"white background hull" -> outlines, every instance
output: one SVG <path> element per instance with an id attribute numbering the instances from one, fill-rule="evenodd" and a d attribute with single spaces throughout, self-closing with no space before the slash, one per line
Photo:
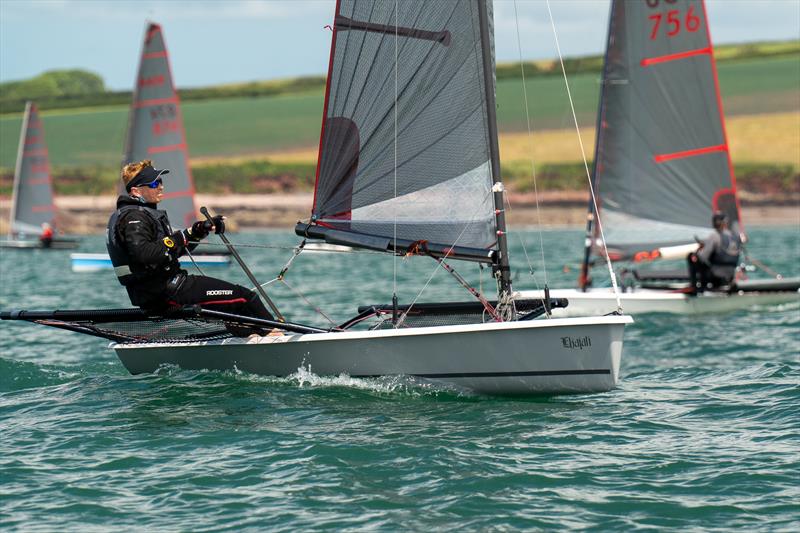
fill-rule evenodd
<path id="1" fill-rule="evenodd" d="M 75 240 L 55 240 L 52 242 L 50 247 L 45 248 L 39 240 L 10 240 L 0 241 L 0 248 L 29 249 L 42 249 L 55 250 L 74 249 L 79 246 L 79 241 Z"/>
<path id="2" fill-rule="evenodd" d="M 243 339 L 187 344 L 141 344 L 115 345 L 116 352 L 125 367 L 133 374 L 152 372 L 165 363 L 192 370 L 237 370 L 264 375 L 289 376 L 303 367 L 318 375 L 348 375 L 352 377 L 369 377 L 391 375 L 406 375 L 439 381 L 481 393 L 496 394 L 551 394 L 601 392 L 613 389 L 617 384 L 622 351 L 624 326 L 632 321 L 629 316 L 614 316 L 580 319 L 560 319 L 392 330 L 296 335 Z"/>
<path id="3" fill-rule="evenodd" d="M 113 266 L 108 254 L 98 253 L 70 253 L 71 265 L 72 272 L 92 272 L 104 270 L 113 270 Z M 229 255 L 207 255 L 194 255 L 194 262 L 200 267 L 219 267 L 229 266 L 231 260 Z M 193 266 L 192 260 L 187 255 L 179 259 L 184 268 Z"/>
<path id="4" fill-rule="evenodd" d="M 650 313 L 699 314 L 725 312 L 743 309 L 758 305 L 772 305 L 800 301 L 800 292 L 753 292 L 738 294 L 727 294 L 707 292 L 694 297 L 679 293 L 660 290 L 638 289 L 632 292 L 619 293 L 624 313 L 630 315 Z M 550 291 L 551 298 L 566 298 L 570 301 L 566 309 L 555 309 L 553 315 L 559 317 L 600 316 L 615 311 L 617 307 L 616 299 L 611 288 L 597 288 L 583 292 L 576 289 L 558 289 Z M 520 298 L 542 298 L 542 291 L 520 291 Z"/>

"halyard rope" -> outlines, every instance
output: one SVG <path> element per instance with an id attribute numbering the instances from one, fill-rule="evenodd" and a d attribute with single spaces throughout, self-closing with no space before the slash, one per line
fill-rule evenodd
<path id="1" fill-rule="evenodd" d="M 622 313 L 622 306 L 616 278 L 611 261 L 608 255 L 608 251 L 601 221 L 599 215 L 598 205 L 588 166 L 587 160 L 573 101 L 560 47 L 556 28 L 550 5 L 550 0 L 546 0 L 547 7 L 564 80 L 571 108 L 573 119 L 577 134 L 590 191 L 597 223 L 602 242 L 611 281 L 617 305 L 617 310 Z M 599 130 L 595 135 L 599 135 Z"/>
<path id="2" fill-rule="evenodd" d="M 395 251 L 393 255 L 393 295 L 392 299 L 393 305 L 396 300 L 397 290 L 397 255 L 396 251 L 397 245 L 397 173 L 398 147 L 397 137 L 398 125 L 398 72 L 399 68 L 398 59 L 398 17 L 399 1 L 395 0 L 395 26 L 394 53 L 395 57 L 394 70 L 394 156 L 393 175 L 394 181 L 393 210 L 393 247 Z"/>
<path id="3" fill-rule="evenodd" d="M 532 130 L 527 95 L 526 81 L 524 71 L 524 63 L 523 61 L 517 4 L 516 0 L 514 0 L 514 6 L 517 42 L 521 74 L 527 129 L 528 148 L 530 156 L 531 171 L 536 204 L 537 222 L 537 232 L 539 236 L 542 264 L 544 276 L 544 285 L 548 286 L 548 279 L 543 241 L 541 216 L 533 148 Z M 539 286 L 535 273 L 521 234 L 517 233 L 531 273 L 538 290 Z M 510 199 L 506 196 L 506 201 L 511 210 Z M 543 293 L 542 299 L 546 298 Z M 549 312 L 546 316 L 550 317 Z"/>

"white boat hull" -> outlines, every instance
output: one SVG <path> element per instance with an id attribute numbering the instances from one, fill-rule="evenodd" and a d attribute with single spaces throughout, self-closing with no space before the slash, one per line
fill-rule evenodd
<path id="1" fill-rule="evenodd" d="M 181 344 L 115 344 L 114 348 L 123 365 L 133 374 L 152 372 L 168 363 L 189 370 L 238 370 L 263 375 L 285 377 L 305 368 L 320 376 L 370 377 L 392 375 L 405 375 L 445 383 L 485 394 L 557 394 L 601 392 L 613 389 L 618 382 L 624 327 L 633 321 L 628 315 L 575 319 L 559 319 L 389 330 L 290 335 Z"/>
<path id="2" fill-rule="evenodd" d="M 68 249 L 76 249 L 80 244 L 78 240 L 67 239 L 53 240 L 50 246 L 46 247 L 38 240 L 8 240 L 0 241 L 0 248 L 23 249 L 63 250 Z"/>
<path id="3" fill-rule="evenodd" d="M 70 253 L 71 265 L 72 272 L 94 272 L 104 270 L 112 270 L 113 266 L 108 254 L 98 253 Z M 193 254 L 194 262 L 187 256 L 181 257 L 180 261 L 183 267 L 190 267 L 194 264 L 202 268 L 215 267 L 222 267 L 229 266 L 230 262 L 230 255 L 207 255 Z"/>
<path id="4" fill-rule="evenodd" d="M 733 294 L 706 292 L 696 296 L 663 290 L 639 289 L 619 294 L 624 314 L 635 315 L 648 313 L 701 314 L 727 312 L 744 309 L 759 305 L 773 305 L 800 301 L 800 291 L 768 292 L 746 292 Z M 617 301 L 611 288 L 594 288 L 585 292 L 575 289 L 557 289 L 549 291 L 551 298 L 567 298 L 570 304 L 565 308 L 554 309 L 552 314 L 556 317 L 600 316 L 617 310 Z M 520 297 L 526 299 L 538 299 L 543 297 L 543 291 L 520 291 Z"/>

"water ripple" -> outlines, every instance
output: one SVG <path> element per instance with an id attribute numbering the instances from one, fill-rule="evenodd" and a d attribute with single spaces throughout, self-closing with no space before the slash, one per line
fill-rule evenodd
<path id="1" fill-rule="evenodd" d="M 191 372 L 168 366 L 151 375 L 129 376 L 101 340 L 20 324 L 0 324 L 0 518 L 5 529 L 30 531 L 131 529 L 164 530 L 410 530 L 669 529 L 794 531 L 800 523 L 800 414 L 800 306 L 790 305 L 702 318 L 658 315 L 641 319 L 627 333 L 620 388 L 607 394 L 549 398 L 492 398 L 407 377 L 356 379 L 346 375 L 320 377 L 306 367 L 281 380 L 239 372 Z M 334 272 L 351 272 L 365 280 L 364 287 L 319 284 L 308 293 L 340 314 L 352 313 L 355 303 L 383 299 L 383 285 L 373 276 L 382 264 L 353 264 L 349 256 L 324 259 Z M 65 307 L 63 288 L 51 284 L 32 300 L 26 298 L 54 272 L 6 267 L 7 257 L 0 257 L 0 307 L 26 299 L 31 305 Z M 76 274 L 62 274 L 87 306 L 114 307 L 122 291 L 111 278 L 82 285 Z M 281 267 L 281 258 L 248 250 L 260 276 L 266 277 Z M 249 237 L 254 241 L 289 244 L 294 238 L 280 233 Z M 544 236 L 553 244 L 580 237 L 578 232 L 552 232 Z M 319 271 L 314 258 L 291 273 L 299 278 Z M 750 235 L 770 250 L 771 231 Z M 464 297 L 444 284 L 435 288 L 444 297 Z M 787 255 L 779 268 L 796 269 L 797 259 Z M 297 310 L 298 317 L 311 322 L 313 313 Z M 400 278 L 413 281 L 415 273 L 403 270 Z M 67 272 L 56 259 L 51 268 Z"/>

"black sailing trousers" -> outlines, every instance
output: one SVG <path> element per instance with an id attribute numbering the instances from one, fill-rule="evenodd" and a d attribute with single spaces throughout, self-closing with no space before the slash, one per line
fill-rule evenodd
<path id="1" fill-rule="evenodd" d="M 270 320 L 275 320 L 255 292 L 244 287 L 211 277 L 196 275 L 186 275 L 181 283 L 176 287 L 168 287 L 168 297 L 170 305 L 199 305 L 206 309 Z"/>
<path id="2" fill-rule="evenodd" d="M 697 257 L 695 253 L 691 253 L 688 257 L 688 267 L 691 287 L 694 292 L 702 292 L 707 289 L 709 285 L 716 288 L 732 281 L 715 276 L 710 266 L 704 263 Z"/>

